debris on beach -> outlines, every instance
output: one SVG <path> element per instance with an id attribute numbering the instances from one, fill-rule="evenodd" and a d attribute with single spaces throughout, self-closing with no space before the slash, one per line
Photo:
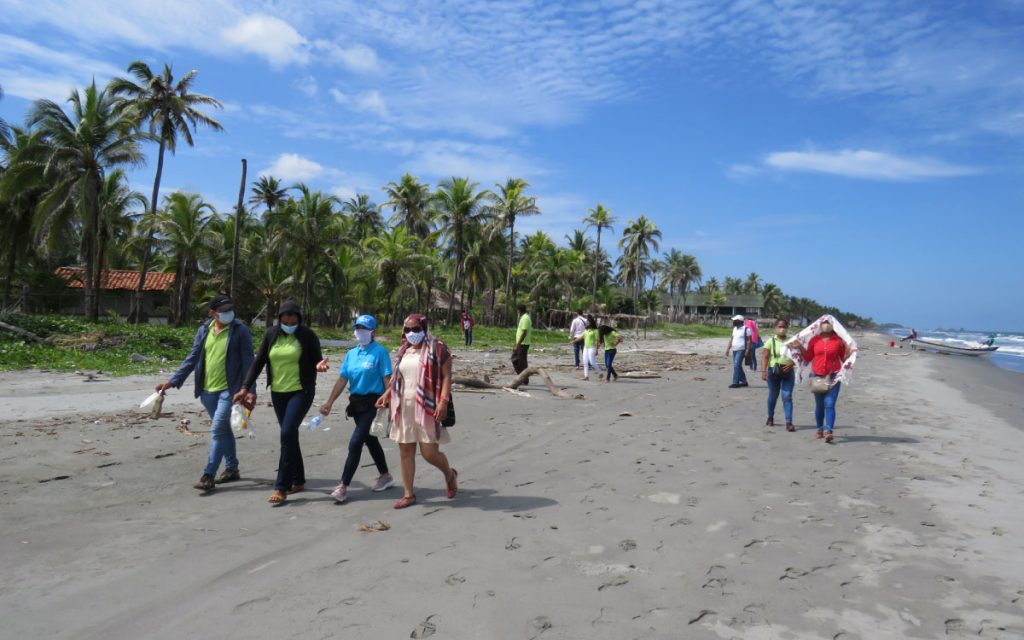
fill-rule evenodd
<path id="1" fill-rule="evenodd" d="M 375 521 L 375 522 L 359 525 L 357 529 L 360 532 L 381 532 L 390 530 L 390 526 L 387 522 L 380 520 Z"/>

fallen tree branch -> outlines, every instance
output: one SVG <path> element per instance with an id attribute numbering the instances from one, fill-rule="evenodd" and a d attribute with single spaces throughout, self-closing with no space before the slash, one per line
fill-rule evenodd
<path id="1" fill-rule="evenodd" d="M 481 380 L 476 378 L 453 376 L 452 379 L 453 384 L 459 384 L 465 387 L 476 389 L 498 389 L 502 388 L 501 386 L 492 384 L 488 381 Z"/>
<path id="2" fill-rule="evenodd" d="M 621 374 L 621 377 L 625 378 L 636 379 L 655 379 L 663 377 L 656 373 L 645 371 L 629 371 Z"/>
<path id="3" fill-rule="evenodd" d="M 544 381 L 550 393 L 557 397 L 567 399 L 585 399 L 582 394 L 571 394 L 562 389 L 555 384 L 548 373 L 544 369 L 536 367 L 530 367 L 519 374 L 515 381 L 509 385 L 510 388 L 516 389 L 526 383 L 527 379 L 532 376 L 540 376 Z"/>
<path id="4" fill-rule="evenodd" d="M 35 342 L 42 343 L 43 339 L 37 335 L 31 332 L 10 324 L 0 321 L 0 329 L 20 336 Z"/>

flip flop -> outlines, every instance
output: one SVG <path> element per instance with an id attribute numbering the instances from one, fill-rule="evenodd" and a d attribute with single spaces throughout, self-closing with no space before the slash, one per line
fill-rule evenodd
<path id="1" fill-rule="evenodd" d="M 447 495 L 448 499 L 452 499 L 457 495 L 458 488 L 457 478 L 458 474 L 456 469 L 452 468 L 451 480 L 447 482 Z"/>
<path id="2" fill-rule="evenodd" d="M 305 491 L 305 484 L 299 485 L 294 485 L 286 491 L 287 495 L 291 495 L 297 493 Z"/>
<path id="3" fill-rule="evenodd" d="M 279 490 L 275 490 L 272 495 L 268 499 L 268 503 L 274 505 L 278 505 L 284 503 L 287 499 L 287 494 Z"/>
<path id="4" fill-rule="evenodd" d="M 393 504 L 393 509 L 403 509 L 416 504 L 417 500 L 415 495 L 409 497 L 404 496 Z"/>

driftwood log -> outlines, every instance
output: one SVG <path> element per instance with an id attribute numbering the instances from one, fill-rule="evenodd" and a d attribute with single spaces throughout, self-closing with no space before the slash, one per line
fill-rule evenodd
<path id="1" fill-rule="evenodd" d="M 452 382 L 472 389 L 505 389 L 518 390 L 520 386 L 524 385 L 527 379 L 532 376 L 540 376 L 544 381 L 550 393 L 557 397 L 565 399 L 586 399 L 582 394 L 572 394 L 562 389 L 555 384 L 545 369 L 534 367 L 529 367 L 518 375 L 513 382 L 505 386 L 492 384 L 492 383 L 474 378 L 453 376 Z"/>
<path id="2" fill-rule="evenodd" d="M 15 334 L 32 341 L 37 342 L 43 342 L 43 339 L 37 335 L 31 332 L 10 324 L 0 321 L 0 329 Z"/>

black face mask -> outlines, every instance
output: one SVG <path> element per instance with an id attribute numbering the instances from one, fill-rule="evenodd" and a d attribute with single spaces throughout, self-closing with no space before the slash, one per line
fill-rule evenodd
<path id="1" fill-rule="evenodd" d="M 733 325 L 736 329 L 744 325 L 743 324 L 742 322 L 734 322 Z"/>

